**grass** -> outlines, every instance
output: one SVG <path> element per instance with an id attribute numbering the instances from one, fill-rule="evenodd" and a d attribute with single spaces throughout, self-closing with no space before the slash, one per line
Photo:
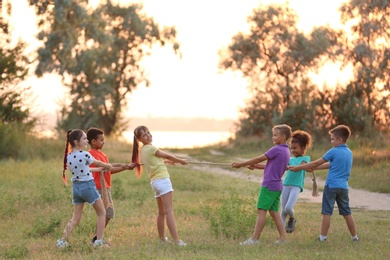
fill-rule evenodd
<path id="1" fill-rule="evenodd" d="M 259 184 L 231 177 L 216 175 L 209 170 L 195 170 L 188 166 L 169 167 L 174 189 L 174 207 L 179 236 L 190 244 L 183 248 L 170 244 L 162 244 L 158 241 L 155 220 L 157 207 L 146 175 L 136 179 L 134 171 L 121 172 L 113 176 L 113 196 L 116 214 L 105 233 L 105 237 L 113 246 L 109 249 L 91 249 L 90 242 L 95 229 L 96 214 L 91 206 L 85 205 L 83 218 L 69 238 L 70 247 L 63 250 L 55 248 L 55 241 L 60 237 L 65 225 L 72 215 L 73 208 L 71 202 L 71 185 L 65 187 L 61 179 L 62 167 L 61 150 L 57 149 L 51 152 L 60 156 L 52 159 L 32 159 L 28 161 L 0 160 L 0 170 L 1 174 L 0 191 L 3 196 L 0 202 L 0 258 L 5 259 L 166 259 L 246 259 L 262 257 L 276 259 L 386 259 L 390 255 L 389 242 L 390 235 L 388 211 L 369 211 L 362 209 L 353 209 L 361 243 L 352 243 L 343 218 L 337 214 L 333 215 L 328 241 L 324 243 L 317 242 L 321 219 L 321 205 L 299 202 L 295 207 L 298 220 L 296 229 L 293 234 L 288 234 L 288 244 L 274 245 L 277 235 L 275 225 L 269 216 L 258 246 L 243 247 L 238 244 L 245 240 L 251 235 L 256 219 L 256 202 Z M 390 185 L 388 166 L 388 154 L 382 150 L 375 151 L 383 157 L 368 158 L 368 150 L 361 149 L 355 152 L 355 162 L 350 184 L 378 191 L 389 193 Z M 250 144 L 250 148 L 213 147 L 190 150 L 171 150 L 175 153 L 187 154 L 196 159 L 217 162 L 229 162 L 252 157 L 265 151 L 266 146 Z M 131 147 L 110 140 L 104 150 L 112 162 L 128 161 L 131 153 Z M 313 157 L 321 156 L 323 149 L 313 150 Z M 375 186 L 368 183 L 367 178 L 374 180 Z M 325 172 L 319 177 L 327 177 Z M 170 237 L 167 229 L 165 234 Z"/>

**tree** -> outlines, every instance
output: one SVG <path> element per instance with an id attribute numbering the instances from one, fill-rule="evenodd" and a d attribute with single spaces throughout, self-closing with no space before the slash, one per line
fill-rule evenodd
<path id="1" fill-rule="evenodd" d="M 325 109 L 319 101 L 321 96 L 316 87 L 311 81 L 309 73 L 320 69 L 322 64 L 328 59 L 334 59 L 338 51 L 338 38 L 341 33 L 322 27 L 313 29 L 309 36 L 298 31 L 296 24 L 298 19 L 296 13 L 287 6 L 275 5 L 261 6 L 255 10 L 248 20 L 251 26 L 249 34 L 238 33 L 233 39 L 225 53 L 221 52 L 220 68 L 225 69 L 230 69 L 234 71 L 239 71 L 250 80 L 249 88 L 253 96 L 242 112 L 238 133 L 240 135 L 260 135 L 266 131 L 274 124 L 287 123 L 296 129 L 317 130 L 324 126 L 318 126 L 318 122 L 322 122 L 318 116 L 323 114 Z M 321 106 L 317 109 L 313 109 L 313 105 Z"/>
<path id="2" fill-rule="evenodd" d="M 345 40 L 344 63 L 352 63 L 354 70 L 354 78 L 348 83 L 345 95 L 350 101 L 346 107 L 344 102 L 333 102 L 335 117 L 338 122 L 345 121 L 353 126 L 356 130 L 370 134 L 380 131 L 389 131 L 390 115 L 390 45 L 390 22 L 389 18 L 390 10 L 390 1 L 386 0 L 353 0 L 343 4 L 340 9 L 341 13 L 341 19 L 344 24 L 352 23 L 350 36 Z"/>
<path id="3" fill-rule="evenodd" d="M 76 127 L 85 129 L 91 126 L 102 127 L 107 135 L 121 130 L 121 112 L 126 103 L 126 97 L 140 84 L 150 85 L 141 64 L 142 58 L 157 44 L 163 45 L 170 44 L 174 51 L 178 51 L 179 45 L 175 42 L 176 30 L 171 27 L 161 27 L 152 19 L 142 14 L 142 5 L 132 4 L 126 7 L 112 4 L 110 0 L 94 8 L 88 5 L 88 0 L 69 0 L 65 1 L 47 0 L 30 0 L 30 4 L 35 6 L 37 14 L 40 18 L 39 23 L 40 30 L 39 39 L 44 42 L 44 46 L 38 50 L 38 65 L 35 73 L 40 76 L 47 72 L 58 72 L 62 77 L 64 83 L 69 89 L 69 102 L 63 105 L 60 122 L 57 126 L 61 129 L 67 129 Z"/>
<path id="4" fill-rule="evenodd" d="M 26 92 L 29 89 L 19 86 L 20 82 L 24 80 L 28 72 L 28 67 L 30 63 L 27 57 L 23 55 L 25 45 L 23 42 L 11 43 L 11 38 L 8 21 L 1 17 L 0 20 L 0 158 L 17 157 L 21 147 L 24 145 L 23 139 L 34 127 L 36 123 L 36 118 L 32 117 L 29 109 L 26 105 Z M 5 6 L 8 17 L 11 11 L 11 6 L 8 1 Z"/>
<path id="5" fill-rule="evenodd" d="M 30 117 L 29 109 L 25 107 L 23 100 L 23 91 L 27 90 L 19 86 L 20 82 L 24 80 L 28 72 L 28 66 L 30 63 L 27 57 L 22 54 L 25 48 L 25 43 L 19 42 L 13 45 L 11 43 L 11 37 L 9 31 L 9 25 L 2 17 L 0 20 L 0 78 L 0 119 L 2 124 L 7 124 L 15 122 L 25 124 L 32 128 L 35 120 Z M 11 5 L 8 3 L 6 7 L 8 15 L 11 13 Z"/>

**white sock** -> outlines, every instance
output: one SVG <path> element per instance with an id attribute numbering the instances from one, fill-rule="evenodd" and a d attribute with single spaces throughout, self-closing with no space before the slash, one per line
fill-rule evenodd
<path id="1" fill-rule="evenodd" d="M 319 237 L 320 241 L 325 241 L 327 238 L 327 236 L 320 235 Z"/>
<path id="2" fill-rule="evenodd" d="M 358 239 L 358 235 L 357 234 L 354 236 L 352 236 L 352 240 L 357 239 Z"/>

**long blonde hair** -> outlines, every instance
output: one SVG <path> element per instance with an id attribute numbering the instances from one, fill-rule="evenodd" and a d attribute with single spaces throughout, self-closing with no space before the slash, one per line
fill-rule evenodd
<path id="1" fill-rule="evenodd" d="M 141 133 L 149 131 L 149 129 L 145 126 L 139 126 L 134 129 L 133 147 L 131 161 L 131 162 L 136 164 L 135 171 L 136 169 L 136 174 L 139 178 L 141 176 L 142 172 L 142 168 L 140 164 L 139 149 L 139 138 L 141 137 Z"/>

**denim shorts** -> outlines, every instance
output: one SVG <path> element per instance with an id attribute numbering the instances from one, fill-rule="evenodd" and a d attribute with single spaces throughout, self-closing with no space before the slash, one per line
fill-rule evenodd
<path id="1" fill-rule="evenodd" d="M 74 181 L 73 184 L 73 198 L 72 200 L 73 204 L 81 204 L 87 202 L 92 205 L 93 204 L 100 198 L 100 195 L 97 190 L 94 180 L 89 180 L 91 181 Z"/>
<path id="2" fill-rule="evenodd" d="M 156 179 L 151 182 L 151 186 L 154 192 L 155 196 L 155 198 L 161 197 L 161 196 L 170 192 L 174 191 L 171 183 L 170 178 L 163 178 L 161 179 Z"/>
<path id="3" fill-rule="evenodd" d="M 343 216 L 351 215 L 351 211 L 350 209 L 349 202 L 348 189 L 338 188 L 330 188 L 327 186 L 324 187 L 322 202 L 322 211 L 321 213 L 325 215 L 332 215 L 333 213 L 334 205 L 336 201 L 339 210 L 339 214 Z"/>

